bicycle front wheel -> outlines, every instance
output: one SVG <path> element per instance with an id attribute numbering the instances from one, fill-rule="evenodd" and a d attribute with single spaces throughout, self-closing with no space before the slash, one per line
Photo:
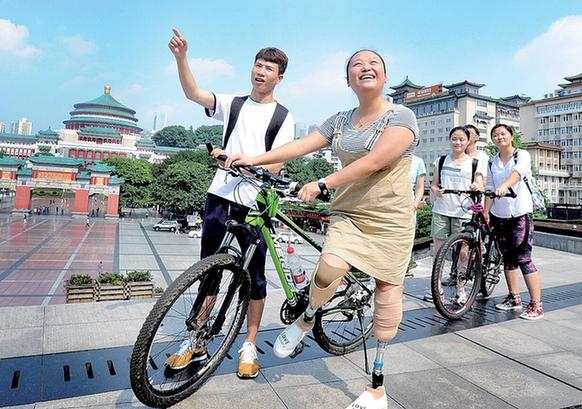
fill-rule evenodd
<path id="1" fill-rule="evenodd" d="M 192 266 L 173 282 L 156 303 L 145 321 L 136 341 L 130 363 L 130 378 L 132 388 L 137 398 L 143 403 L 152 407 L 168 407 L 188 397 L 201 387 L 221 363 L 232 345 L 240 329 L 245 317 L 250 296 L 250 282 L 249 273 L 237 266 L 234 256 L 227 254 L 217 254 L 204 259 Z M 169 365 L 167 360 L 183 348 L 185 342 L 193 353 L 192 358 L 200 358 L 185 361 L 179 368 L 176 364 Z"/>
<path id="2" fill-rule="evenodd" d="M 345 283 L 339 287 L 331 300 L 316 313 L 313 331 L 314 339 L 323 350 L 334 355 L 343 355 L 355 351 L 371 333 L 373 325 L 373 312 L 374 306 L 373 295 L 364 290 L 359 283 Z M 362 285 L 368 284 L 372 278 L 368 277 L 359 280 Z"/>
<path id="3" fill-rule="evenodd" d="M 481 287 L 481 266 L 479 250 L 471 234 L 467 233 L 458 233 L 448 238 L 437 252 L 434 262 L 431 279 L 431 291 L 435 307 L 442 316 L 450 320 L 459 319 L 470 309 Z"/>

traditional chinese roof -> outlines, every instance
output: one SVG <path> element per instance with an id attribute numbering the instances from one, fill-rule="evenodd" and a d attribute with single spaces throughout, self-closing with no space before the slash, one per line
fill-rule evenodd
<path id="1" fill-rule="evenodd" d="M 0 141 L 5 142 L 24 144 L 32 144 L 36 143 L 37 137 L 35 136 L 29 135 L 25 135 L 9 133 L 0 133 Z"/>
<path id="2" fill-rule="evenodd" d="M 19 176 L 27 176 L 32 177 L 32 169 L 30 168 L 20 168 L 16 171 L 16 175 Z"/>
<path id="3" fill-rule="evenodd" d="M 84 127 L 77 132 L 79 136 L 92 137 L 104 138 L 115 139 L 120 139 L 122 138 L 118 131 L 114 128 L 98 127 Z"/>
<path id="4" fill-rule="evenodd" d="M 72 166 L 79 167 L 84 164 L 83 160 L 71 158 L 64 157 L 42 156 L 32 156 L 27 159 L 32 163 L 38 165 L 47 165 L 68 166 Z"/>
<path id="5" fill-rule="evenodd" d="M 136 147 L 153 148 L 157 145 L 155 143 L 151 138 L 147 137 L 144 137 L 144 138 L 140 140 L 136 143 Z"/>
<path id="6" fill-rule="evenodd" d="M 405 87 L 408 87 L 416 89 L 420 89 L 424 88 L 423 86 L 414 84 L 409 79 L 407 75 L 406 78 L 401 84 L 394 86 L 390 87 L 391 89 L 398 90 Z"/>
<path id="7" fill-rule="evenodd" d="M 91 177 L 89 172 L 85 171 L 80 171 L 77 176 L 77 180 L 90 180 Z"/>
<path id="8" fill-rule="evenodd" d="M 566 77 L 564 77 L 564 79 L 571 82 L 578 81 L 582 81 L 582 73 L 572 76 Z"/>
<path id="9" fill-rule="evenodd" d="M 13 157 L 7 156 L 3 156 L 5 157 L 0 157 L 0 166 L 21 166 L 25 164 L 25 161 L 17 159 Z"/>
<path id="10" fill-rule="evenodd" d="M 480 88 L 485 86 L 485 84 L 481 84 L 472 82 L 466 80 L 461 82 L 453 83 L 448 85 L 444 85 L 442 86 L 448 89 L 455 88 L 464 85 L 468 85 L 473 87 Z"/>
<path id="11" fill-rule="evenodd" d="M 131 129 L 137 133 L 143 130 L 137 126 L 138 119 L 135 116 L 136 112 L 122 104 L 110 95 L 111 89 L 109 86 L 105 86 L 104 93 L 100 96 L 87 102 L 79 103 L 74 105 L 74 110 L 70 112 L 70 119 L 62 122 L 66 125 L 91 123 L 96 125 L 103 124 L 107 124 Z"/>
<path id="12" fill-rule="evenodd" d="M 110 166 L 100 163 L 98 164 L 92 165 L 87 168 L 89 171 L 99 173 L 111 173 L 115 171 L 115 166 Z"/>
<path id="13" fill-rule="evenodd" d="M 117 176 L 113 176 L 109 178 L 108 184 L 111 185 L 120 185 L 124 183 L 124 178 L 122 178 Z"/>
<path id="14" fill-rule="evenodd" d="M 37 139 L 50 140 L 58 141 L 59 139 L 59 134 L 55 132 L 49 127 L 47 130 L 43 130 L 39 131 L 37 135 Z"/>

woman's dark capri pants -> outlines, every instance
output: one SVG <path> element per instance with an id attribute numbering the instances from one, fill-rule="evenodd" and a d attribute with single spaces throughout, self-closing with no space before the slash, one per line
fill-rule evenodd
<path id="1" fill-rule="evenodd" d="M 518 217 L 510 218 L 499 218 L 490 213 L 490 219 L 494 227 L 494 231 L 498 241 L 500 249 L 503 255 L 505 270 L 514 270 L 519 267 L 524 275 L 538 271 L 531 259 L 531 254 L 533 242 L 534 228 L 532 213 L 529 213 Z"/>
<path id="2" fill-rule="evenodd" d="M 226 228 L 225 223 L 229 220 L 234 220 L 242 224 L 250 209 L 250 208 L 234 203 L 213 194 L 208 194 L 205 206 L 203 218 L 203 225 L 201 241 L 201 251 L 200 258 L 202 259 L 211 255 L 215 254 L 218 250 L 226 233 Z M 251 299 L 256 300 L 260 300 L 266 298 L 266 289 L 265 264 L 267 247 L 263 237 L 261 235 L 261 240 L 255 251 L 248 268 L 251 278 Z M 240 234 L 237 238 L 243 254 L 250 245 L 250 237 Z"/>

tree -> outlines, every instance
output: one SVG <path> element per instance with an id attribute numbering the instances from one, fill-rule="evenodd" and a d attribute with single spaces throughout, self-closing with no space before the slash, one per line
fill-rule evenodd
<path id="1" fill-rule="evenodd" d="M 299 158 L 286 162 L 284 166 L 286 171 L 286 175 L 291 179 L 305 184 L 317 180 L 334 172 L 334 167 L 324 159 L 313 159 Z"/>
<path id="2" fill-rule="evenodd" d="M 116 167 L 116 173 L 125 180 L 121 186 L 120 193 L 120 203 L 122 207 L 138 208 L 143 207 L 148 207 L 154 205 L 154 198 L 153 189 L 155 181 L 152 166 L 148 161 L 118 157 L 111 157 L 103 161 L 107 164 Z"/>
<path id="3" fill-rule="evenodd" d="M 194 132 L 194 142 L 195 146 L 205 144 L 208 139 L 214 147 L 221 147 L 222 143 L 223 125 L 218 125 L 206 126 L 204 125 L 197 128 Z"/>
<path id="4" fill-rule="evenodd" d="M 157 200 L 162 207 L 173 210 L 174 212 L 190 214 L 194 211 L 202 212 L 204 205 L 207 191 L 214 176 L 213 172 L 209 172 L 208 167 L 200 163 L 189 161 L 179 161 L 168 166 L 163 173 L 157 179 L 155 191 Z"/>
<path id="5" fill-rule="evenodd" d="M 206 166 L 215 166 L 216 162 L 209 154 L 206 149 L 195 149 L 189 150 L 182 151 L 170 157 L 165 159 L 162 163 L 158 165 L 154 165 L 154 175 L 157 177 L 163 174 L 169 166 L 183 161 L 187 161 L 199 163 Z"/>
<path id="6" fill-rule="evenodd" d="M 313 175 L 315 181 L 316 180 L 324 177 L 334 172 L 334 167 L 328 162 L 324 159 L 314 159 L 307 162 L 308 168 Z"/>
<path id="7" fill-rule="evenodd" d="M 314 180 L 314 175 L 312 171 L 307 164 L 307 159 L 303 158 L 299 158 L 286 162 L 284 165 L 287 177 L 295 181 L 305 184 L 310 182 Z"/>
<path id="8" fill-rule="evenodd" d="M 193 148 L 197 145 L 194 142 L 194 133 L 191 129 L 187 130 L 182 126 L 169 126 L 164 128 L 156 133 L 152 138 L 155 143 L 160 146 L 165 146 L 185 148 Z"/>

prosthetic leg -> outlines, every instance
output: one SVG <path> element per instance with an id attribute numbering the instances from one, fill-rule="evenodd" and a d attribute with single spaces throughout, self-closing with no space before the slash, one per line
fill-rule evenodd
<path id="1" fill-rule="evenodd" d="M 295 322 L 286 328 L 278 337 L 275 342 L 273 349 L 275 355 L 280 358 L 285 358 L 292 354 L 304 337 L 313 327 L 313 319 L 316 312 L 320 307 L 329 301 L 335 292 L 346 272 L 345 269 L 329 265 L 322 257 L 315 269 L 313 280 L 311 282 L 310 289 L 309 304 L 303 316 L 298 318 Z"/>
<path id="2" fill-rule="evenodd" d="M 374 323 L 373 331 L 378 341 L 377 350 L 372 373 L 372 385 L 367 387 L 366 391 L 359 396 L 347 409 L 387 409 L 387 398 L 383 384 L 384 379 L 383 374 L 383 357 L 389 341 L 394 338 L 397 332 L 399 324 L 402 318 L 402 303 L 403 285 L 397 286 L 377 286 L 375 296 Z"/>

